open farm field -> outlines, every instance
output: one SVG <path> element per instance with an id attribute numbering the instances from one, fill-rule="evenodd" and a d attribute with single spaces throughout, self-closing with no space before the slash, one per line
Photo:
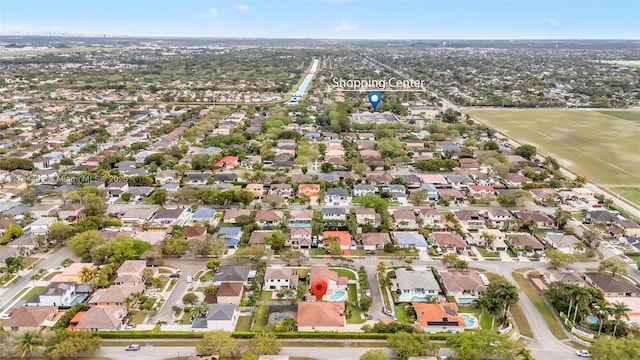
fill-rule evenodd
<path id="1" fill-rule="evenodd" d="M 541 109 L 532 110 L 496 109 L 479 109 L 467 111 L 472 117 L 494 128 L 510 138 L 522 143 L 534 144 L 540 153 L 554 157 L 566 168 L 577 174 L 586 176 L 591 182 L 611 192 L 620 187 L 637 188 L 640 184 L 640 174 L 637 170 L 640 164 L 640 111 L 605 111 Z M 638 204 L 638 197 L 634 196 L 629 200 Z"/>

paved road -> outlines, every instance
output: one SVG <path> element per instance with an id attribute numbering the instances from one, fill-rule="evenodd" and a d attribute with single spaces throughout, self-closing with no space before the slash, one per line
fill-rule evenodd
<path id="1" fill-rule="evenodd" d="M 130 359 L 133 360 L 159 360 L 171 357 L 179 357 L 186 360 L 189 355 L 195 354 L 195 347 L 163 347 L 143 346 L 141 350 L 137 351 L 125 351 L 123 346 L 118 347 L 104 347 L 98 352 L 97 356 L 102 356 L 120 360 Z M 314 358 L 318 360 L 353 360 L 358 358 L 367 351 L 374 348 L 334 347 L 286 347 L 281 350 L 280 355 L 302 356 Z M 376 348 L 382 350 L 388 355 L 391 355 L 390 349 Z"/>
<path id="2" fill-rule="evenodd" d="M 186 280 L 187 276 L 194 276 L 196 272 L 205 267 L 206 261 L 209 259 L 167 259 L 164 264 L 166 265 L 175 267 L 181 270 L 181 276 L 178 280 L 171 293 L 163 305 L 159 310 L 156 316 L 149 319 L 148 323 L 152 323 L 154 324 L 160 321 L 163 321 L 169 324 L 174 322 L 172 307 L 174 305 L 182 305 L 182 298 L 189 287 L 197 282 L 189 284 Z"/>
<path id="3" fill-rule="evenodd" d="M 40 269 L 52 269 L 58 267 L 62 261 L 67 258 L 74 258 L 67 247 L 65 247 L 52 254 L 48 253 L 38 256 L 45 259 L 31 271 L 25 271 L 21 272 L 22 278 L 15 284 L 8 288 L 0 288 L 0 307 L 4 308 L 6 306 L 10 305 L 9 303 L 22 289 L 32 286 L 31 276 L 37 274 Z"/>

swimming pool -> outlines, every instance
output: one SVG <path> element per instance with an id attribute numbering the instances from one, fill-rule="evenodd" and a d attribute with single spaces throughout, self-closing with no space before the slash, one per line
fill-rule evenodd
<path id="1" fill-rule="evenodd" d="M 457 298 L 457 303 L 462 304 L 469 304 L 474 302 L 475 300 L 475 298 Z"/>
<path id="2" fill-rule="evenodd" d="M 87 295 L 81 294 L 82 295 L 77 295 L 70 303 L 71 306 L 78 304 L 84 301 L 87 297 Z"/>
<path id="3" fill-rule="evenodd" d="M 462 314 L 461 316 L 463 319 L 465 323 L 466 327 L 468 327 L 469 328 L 474 326 L 475 324 L 475 319 L 469 315 L 467 314 Z"/>
<path id="4" fill-rule="evenodd" d="M 339 290 L 330 296 L 330 300 L 334 301 L 338 301 L 343 299 L 346 294 L 345 291 Z"/>
<path id="5" fill-rule="evenodd" d="M 416 296 L 412 296 L 411 301 L 412 302 L 426 302 L 427 300 L 427 298 L 426 297 Z"/>
<path id="6" fill-rule="evenodd" d="M 594 324 L 598 323 L 598 321 L 597 317 L 591 314 L 589 314 L 586 319 L 589 324 Z"/>
<path id="7" fill-rule="evenodd" d="M 280 315 L 276 315 L 274 318 L 274 319 L 277 323 L 288 318 L 291 318 L 288 316 Z"/>

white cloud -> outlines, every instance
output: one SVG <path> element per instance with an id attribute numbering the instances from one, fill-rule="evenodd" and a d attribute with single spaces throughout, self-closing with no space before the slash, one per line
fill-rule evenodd
<path id="1" fill-rule="evenodd" d="M 214 8 L 211 8 L 206 12 L 199 15 L 201 17 L 208 18 L 215 17 L 219 16 L 219 15 L 218 11 Z"/>
<path id="2" fill-rule="evenodd" d="M 243 4 L 239 4 L 235 6 L 235 10 L 240 11 L 245 11 L 249 10 L 249 9 L 248 5 Z"/>
<path id="3" fill-rule="evenodd" d="M 348 32 L 356 32 L 359 30 L 358 25 L 354 24 L 350 24 L 349 22 L 342 20 L 338 26 L 334 28 L 335 31 Z"/>
<path id="4" fill-rule="evenodd" d="M 548 22 L 549 25 L 554 26 L 558 25 L 559 23 L 559 21 L 558 20 L 554 18 L 550 18 Z"/>

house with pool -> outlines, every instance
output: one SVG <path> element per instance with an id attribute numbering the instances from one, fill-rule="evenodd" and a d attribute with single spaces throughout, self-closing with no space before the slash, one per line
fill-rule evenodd
<path id="1" fill-rule="evenodd" d="M 333 331 L 344 331 L 346 321 L 344 316 L 345 306 L 345 302 L 299 302 L 297 310 L 297 317 L 298 331 L 322 331 L 326 332 Z"/>
<path id="2" fill-rule="evenodd" d="M 398 298 L 398 302 L 427 302 L 429 296 L 430 297 L 443 298 L 444 294 L 439 283 L 430 269 L 424 270 L 408 270 L 404 268 L 400 268 L 395 271 L 396 281 L 396 290 L 399 296 Z"/>
<path id="3" fill-rule="evenodd" d="M 322 300 L 335 302 L 346 301 L 349 282 L 348 278 L 339 276 L 337 272 L 330 270 L 328 266 L 319 264 L 320 265 L 312 265 L 309 274 L 309 284 L 310 284 L 317 280 L 324 280 L 327 285 L 327 291 Z M 311 295 L 307 295 L 307 300 L 315 300 L 315 296 Z"/>
<path id="4" fill-rule="evenodd" d="M 486 287 L 484 282 L 476 271 L 470 270 L 472 271 L 458 272 L 439 272 L 443 287 L 446 291 L 447 295 L 455 297 L 458 304 L 468 304 L 473 302 L 476 297 L 486 292 Z"/>
<path id="5" fill-rule="evenodd" d="M 435 304 L 415 302 L 411 304 L 416 312 L 417 322 L 423 331 L 429 333 L 437 333 L 441 332 L 458 333 L 463 331 L 468 328 L 472 328 L 477 327 L 478 321 L 473 315 L 467 314 L 459 314 L 457 305 L 454 303 L 441 303 Z"/>

